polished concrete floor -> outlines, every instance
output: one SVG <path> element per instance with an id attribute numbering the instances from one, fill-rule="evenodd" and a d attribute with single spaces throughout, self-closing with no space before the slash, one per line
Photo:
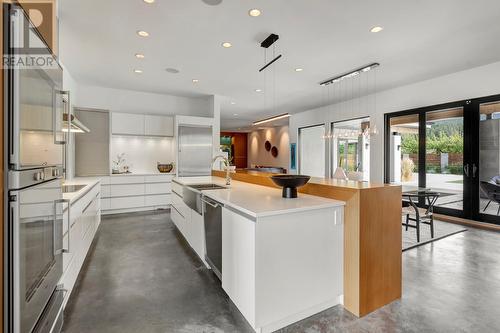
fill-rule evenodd
<path id="1" fill-rule="evenodd" d="M 174 227 L 167 213 L 144 213 L 131 215 L 120 215 L 104 218 L 66 309 L 66 321 L 63 330 L 67 333 L 83 332 L 158 333 L 175 332 L 188 333 L 251 332 L 251 329 L 222 290 L 219 283 L 212 273 L 204 268 Z M 280 333 L 351 332 L 500 332 L 500 233 L 470 229 L 467 231 L 403 253 L 404 283 L 404 294 L 402 299 L 386 306 L 359 320 L 339 306 L 335 307 L 283 329 Z"/>

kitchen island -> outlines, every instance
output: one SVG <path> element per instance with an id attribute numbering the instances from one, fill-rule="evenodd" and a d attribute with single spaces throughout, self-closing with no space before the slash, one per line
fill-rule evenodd
<path id="1" fill-rule="evenodd" d="M 313 177 L 305 186 L 298 189 L 299 193 L 308 194 L 345 201 L 344 214 L 344 307 L 355 315 L 361 317 L 393 301 L 401 298 L 402 292 L 402 245 L 401 216 L 402 212 L 401 197 L 402 190 L 400 185 L 321 178 Z M 271 178 L 272 174 L 261 173 L 243 170 L 238 170 L 230 176 L 234 180 L 276 188 Z M 225 172 L 213 170 L 212 175 L 224 178 Z"/>
<path id="2" fill-rule="evenodd" d="M 222 287 L 256 332 L 271 332 L 281 328 L 338 304 L 342 304 L 343 284 L 343 212 L 344 202 L 315 196 L 302 194 L 297 199 L 282 199 L 280 190 L 242 182 L 234 181 L 227 189 L 205 190 L 202 195 L 222 207 L 222 262 L 221 275 Z M 216 177 L 191 177 L 187 178 L 174 178 L 173 183 L 173 195 L 179 197 L 172 203 L 172 219 L 201 258 L 204 259 L 194 238 L 199 238 L 199 228 L 193 232 L 193 227 L 197 224 L 191 220 L 190 227 L 179 226 L 178 211 L 187 216 L 186 208 L 181 205 L 182 190 L 184 186 L 210 183 L 225 186 L 224 179 Z M 195 212 L 191 217 L 199 218 Z"/>

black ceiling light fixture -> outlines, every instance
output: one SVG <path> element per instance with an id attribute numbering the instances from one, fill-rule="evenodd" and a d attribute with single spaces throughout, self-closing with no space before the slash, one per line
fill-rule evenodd
<path id="1" fill-rule="evenodd" d="M 318 84 L 322 85 L 320 86 L 325 86 L 331 84 L 339 82 L 345 79 L 354 77 L 359 75 L 359 74 L 368 72 L 380 66 L 380 64 L 378 63 L 372 63 L 372 64 L 361 67 L 341 75 L 335 77 L 324 81 Z"/>
<path id="2" fill-rule="evenodd" d="M 211 6 L 215 6 L 221 4 L 223 0 L 201 0 L 206 4 Z"/>
<path id="3" fill-rule="evenodd" d="M 279 35 L 272 33 L 265 40 L 260 43 L 261 47 L 267 49 L 275 43 L 279 39 Z M 259 73 L 263 71 L 275 62 L 282 57 L 281 53 L 280 55 L 274 57 L 270 62 L 266 63 L 263 67 L 259 69 Z M 273 55 L 274 53 L 274 47 L 273 49 Z"/>

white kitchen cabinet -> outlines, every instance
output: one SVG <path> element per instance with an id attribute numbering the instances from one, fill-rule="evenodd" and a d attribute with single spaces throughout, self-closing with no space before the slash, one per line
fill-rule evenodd
<path id="1" fill-rule="evenodd" d="M 205 262 L 205 244 L 204 219 L 203 215 L 198 214 L 195 210 L 191 210 L 191 218 L 189 226 L 190 231 L 189 232 L 189 242 L 191 246 L 195 251 L 202 261 Z"/>
<path id="2" fill-rule="evenodd" d="M 119 185 L 111 185 L 110 188 L 110 196 L 113 197 L 131 196 L 135 196 L 144 195 L 145 193 L 145 185 L 143 184 L 121 184 Z"/>
<path id="3" fill-rule="evenodd" d="M 142 184 L 146 181 L 145 180 L 144 176 L 126 175 L 120 175 L 116 176 L 111 176 L 109 181 L 110 185 L 119 184 Z"/>
<path id="4" fill-rule="evenodd" d="M 173 117 L 162 116 L 154 115 L 145 115 L 145 135 L 148 136 L 170 136 L 170 137 L 174 136 L 174 124 Z"/>
<path id="5" fill-rule="evenodd" d="M 106 178 L 107 185 L 102 185 L 102 210 L 103 214 L 110 214 L 150 210 L 167 208 L 171 205 L 172 181 L 173 175 L 158 174 L 144 175 L 132 175 L 115 175 L 103 178 L 103 184 Z"/>
<path id="6" fill-rule="evenodd" d="M 171 219 L 179 231 L 182 223 L 182 220 L 184 220 L 184 216 L 182 215 L 181 214 L 176 207 L 177 206 L 172 205 L 171 208 Z"/>
<path id="7" fill-rule="evenodd" d="M 143 114 L 138 114 L 120 113 L 112 112 L 112 134 L 123 135 L 138 135 L 143 136 L 145 133 L 145 119 Z"/>
<path id="8" fill-rule="evenodd" d="M 75 284 L 77 278 L 91 245 L 100 223 L 101 206 L 100 199 L 100 184 L 96 183 L 85 195 L 70 204 L 70 215 L 71 219 L 70 228 L 64 233 L 63 244 L 66 251 L 63 254 L 63 274 L 60 281 L 68 292 L 65 295 L 63 304 L 65 306 L 70 296 Z"/>
<path id="9" fill-rule="evenodd" d="M 158 195 L 148 195 L 144 197 L 145 199 L 145 206 L 148 207 L 162 206 L 166 206 L 171 204 L 171 195 L 169 194 L 160 194 Z"/>
<path id="10" fill-rule="evenodd" d="M 152 183 L 148 184 L 145 184 L 145 188 L 144 190 L 146 195 L 163 194 L 171 193 L 171 183 Z"/>
<path id="11" fill-rule="evenodd" d="M 174 176 L 173 174 L 159 174 L 155 175 L 152 175 L 144 176 L 144 182 L 147 183 L 163 183 L 168 182 L 168 183 L 172 182 L 172 180 Z"/>
<path id="12" fill-rule="evenodd" d="M 328 208 L 270 216 L 259 217 L 254 221 L 226 207 L 222 210 L 222 287 L 233 302 L 256 331 L 271 332 L 340 303 L 343 291 L 342 283 L 343 251 L 343 207 Z"/>
<path id="13" fill-rule="evenodd" d="M 111 198 L 110 203 L 110 209 L 113 210 L 136 208 L 144 207 L 144 196 L 139 196 L 119 197 L 115 197 Z"/>
<path id="14" fill-rule="evenodd" d="M 255 243 L 256 223 L 249 219 L 226 208 L 222 208 L 222 287 L 241 312 L 251 323 L 255 323 L 255 287 L 256 283 L 255 270 Z"/>
<path id="15" fill-rule="evenodd" d="M 112 134 L 117 135 L 126 135 L 147 136 L 174 137 L 174 117 L 155 115 L 134 114 L 113 112 L 112 115 Z"/>

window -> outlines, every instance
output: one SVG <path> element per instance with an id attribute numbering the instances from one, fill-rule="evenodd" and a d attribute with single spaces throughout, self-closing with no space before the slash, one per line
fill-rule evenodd
<path id="1" fill-rule="evenodd" d="M 330 171 L 334 173 L 337 168 L 342 168 L 350 179 L 369 181 L 370 159 L 370 118 L 356 119 L 332 123 L 331 129 L 332 165 L 334 169 Z"/>
<path id="2" fill-rule="evenodd" d="M 316 177 L 325 177 L 325 125 L 318 125 L 309 127 L 301 128 L 299 130 L 299 173 L 305 175 Z"/>

